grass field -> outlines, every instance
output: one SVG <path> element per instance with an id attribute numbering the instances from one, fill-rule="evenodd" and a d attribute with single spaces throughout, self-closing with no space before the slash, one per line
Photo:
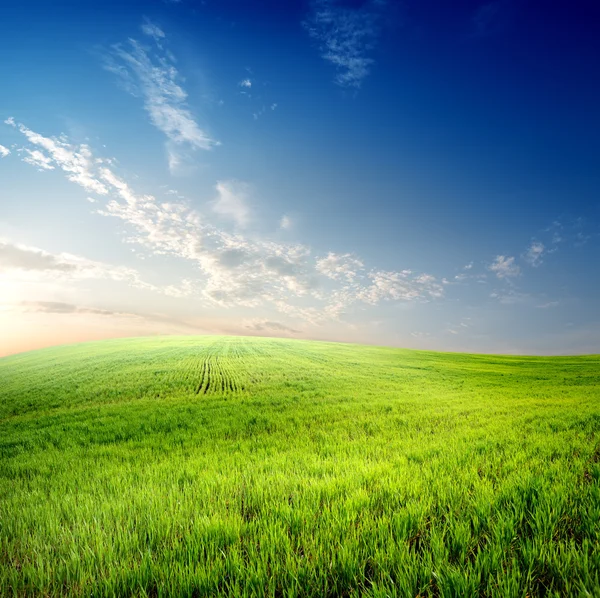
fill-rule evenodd
<path id="1" fill-rule="evenodd" d="M 0 359 L 0 596 L 206 596 L 600 596 L 600 356 L 547 358 L 444 354 L 341 344 L 231 337 L 168 337 L 98 342 L 43 350 Z"/>

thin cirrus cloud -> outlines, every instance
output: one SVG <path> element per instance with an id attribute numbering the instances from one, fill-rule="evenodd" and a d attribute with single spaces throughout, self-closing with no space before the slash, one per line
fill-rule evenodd
<path id="1" fill-rule="evenodd" d="M 142 32 L 154 41 L 154 48 L 149 48 L 133 38 L 129 40 L 127 45 L 119 44 L 113 46 L 106 57 L 105 68 L 118 76 L 129 93 L 142 98 L 151 123 L 167 137 L 166 146 L 170 171 L 175 172 L 190 159 L 189 151 L 208 150 L 221 143 L 212 138 L 197 122 L 188 104 L 188 95 L 181 85 L 181 78 L 175 64 L 171 53 L 164 50 L 161 42 L 166 41 L 165 33 L 156 25 L 146 20 L 142 26 Z"/>
<path id="2" fill-rule="evenodd" d="M 9 149 L 6 147 L 2 145 L 0 145 L 0 157 L 2 158 L 6 158 L 11 153 Z"/>
<path id="3" fill-rule="evenodd" d="M 84 307 L 64 302 L 46 301 L 22 301 L 17 305 L 22 311 L 32 313 L 44 313 L 67 314 L 88 314 L 109 316 L 120 315 L 118 316 L 127 315 L 123 312 L 118 312 L 91 307 Z"/>
<path id="4" fill-rule="evenodd" d="M 9 273 L 14 277 L 25 279 L 33 277 L 39 279 L 45 277 L 51 280 L 61 279 L 66 280 L 104 279 L 126 282 L 141 288 L 154 289 L 152 285 L 142 282 L 137 271 L 128 267 L 111 265 L 68 253 L 53 254 L 38 248 L 15 243 L 0 239 L 0 273 Z"/>
<path id="5" fill-rule="evenodd" d="M 22 161 L 42 169 L 51 170 L 57 165 L 66 173 L 67 179 L 82 186 L 88 191 L 103 195 L 108 193 L 107 187 L 92 174 L 95 166 L 89 147 L 85 144 L 75 146 L 67 142 L 64 137 L 58 138 L 50 138 L 42 136 L 21 124 L 15 122 L 14 118 L 10 117 L 3 122 L 20 131 L 35 148 L 23 148 L 22 153 L 26 154 Z"/>
<path id="6" fill-rule="evenodd" d="M 245 327 L 249 330 L 259 332 L 268 332 L 277 334 L 281 333 L 294 334 L 300 334 L 301 331 L 290 327 L 280 322 L 262 319 L 257 319 L 246 323 Z"/>
<path id="7" fill-rule="evenodd" d="M 560 305 L 560 301 L 550 301 L 548 302 L 536 305 L 535 307 L 539 309 L 548 309 L 557 307 Z"/>
<path id="8" fill-rule="evenodd" d="M 308 18 L 303 23 L 311 38 L 317 42 L 322 58 L 336 67 L 335 81 L 339 86 L 359 88 L 369 72 L 374 60 L 368 55 L 375 47 L 380 34 L 380 24 L 381 16 L 387 4 L 387 0 L 369 0 L 359 7 L 344 6 L 335 0 L 315 0 Z"/>
<path id="9" fill-rule="evenodd" d="M 442 298 L 444 290 L 435 277 L 406 270 L 397 271 L 367 270 L 359 258 L 350 254 L 330 253 L 323 257 L 315 256 L 310 248 L 301 244 L 286 244 L 227 231 L 211 222 L 210 216 L 215 213 L 236 225 L 247 225 L 250 214 L 246 199 L 247 185 L 236 181 L 221 181 L 216 184 L 217 199 L 208 213 L 199 213 L 181 201 L 161 202 L 151 195 L 140 195 L 112 169 L 112 160 L 94 159 L 89 148 L 73 144 L 63 137 L 59 139 L 46 137 L 11 121 L 32 146 L 47 149 L 53 165 L 64 171 L 68 179 L 89 191 L 92 186 L 102 190 L 102 200 L 94 204 L 99 215 L 118 219 L 126 225 L 127 234 L 126 241 L 144 248 L 152 254 L 170 256 L 192 265 L 193 273 L 179 285 L 161 289 L 146 287 L 172 296 L 196 298 L 200 304 L 225 307 L 247 307 L 270 306 L 284 315 L 316 325 L 339 318 L 353 306 L 373 306 L 383 301 L 422 302 Z M 128 274 L 131 284 L 143 284 L 132 274 Z"/>
<path id="10" fill-rule="evenodd" d="M 145 19 L 141 27 L 142 32 L 146 35 L 153 38 L 156 42 L 160 42 L 161 40 L 165 38 L 165 34 L 160 27 L 153 23 L 149 19 Z"/>

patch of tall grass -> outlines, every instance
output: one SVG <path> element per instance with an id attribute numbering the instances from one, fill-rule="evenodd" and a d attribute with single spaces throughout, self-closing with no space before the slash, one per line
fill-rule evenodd
<path id="1" fill-rule="evenodd" d="M 98 342 L 26 353 L 0 360 L 0 595 L 5 596 L 527 596 L 600 596 L 600 356 L 542 358 L 443 354 L 341 344 L 230 337 L 168 337 Z"/>

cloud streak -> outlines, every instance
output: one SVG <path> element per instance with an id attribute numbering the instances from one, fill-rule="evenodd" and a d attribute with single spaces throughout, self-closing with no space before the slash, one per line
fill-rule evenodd
<path id="1" fill-rule="evenodd" d="M 13 118 L 8 118 L 5 123 L 14 127 L 22 133 L 30 143 L 34 145 L 34 149 L 23 148 L 23 153 L 27 154 L 22 160 L 41 169 L 52 170 L 57 166 L 65 172 L 68 180 L 81 186 L 89 192 L 94 192 L 101 195 L 105 195 L 109 192 L 105 185 L 94 176 L 94 171 L 97 163 L 92 159 L 91 149 L 86 144 L 76 145 L 69 143 L 66 138 L 46 137 L 33 131 L 22 124 L 15 122 Z"/>
<path id="2" fill-rule="evenodd" d="M 0 239 L 0 274 L 7 273 L 20 274 L 27 278 L 45 276 L 50 279 L 82 280 L 87 279 L 107 279 L 126 282 L 141 288 L 153 289 L 152 285 L 142 282 L 137 271 L 129 267 L 111 265 L 68 253 L 53 254 L 38 248 L 14 243 Z"/>
<path id="3" fill-rule="evenodd" d="M 118 312 L 96 308 L 78 306 L 69 303 L 49 301 L 23 301 L 18 304 L 22 311 L 29 313 L 43 313 L 66 314 L 88 314 L 108 316 L 125 316 L 123 315 L 134 316 L 124 312 Z"/>
<path id="4" fill-rule="evenodd" d="M 141 27 L 142 32 L 146 35 L 153 38 L 157 43 L 165 38 L 165 34 L 160 27 L 153 23 L 149 19 L 145 19 Z"/>
<path id="5" fill-rule="evenodd" d="M 317 255 L 307 246 L 300 244 L 287 244 L 226 231 L 212 223 L 208 217 L 214 212 L 242 229 L 251 220 L 247 201 L 248 187 L 242 182 L 222 181 L 217 183 L 217 200 L 208 203 L 212 211 L 203 215 L 181 201 L 158 201 L 155 196 L 138 193 L 113 170 L 111 159 L 94 159 L 88 147 L 84 152 L 64 138 L 58 140 L 42 136 L 21 125 L 14 124 L 34 147 L 46 148 L 56 165 L 60 166 L 70 180 L 86 189 L 94 185 L 103 191 L 97 214 L 118 219 L 126 225 L 126 242 L 140 246 L 155 255 L 171 256 L 192 265 L 192 273 L 180 285 L 163 288 L 147 287 L 174 297 L 190 297 L 207 306 L 254 308 L 260 306 L 270 306 L 291 318 L 315 325 L 338 319 L 351 308 L 365 308 L 385 301 L 426 302 L 441 298 L 445 291 L 434 276 L 405 269 L 398 271 L 368 270 L 360 258 L 349 253 Z M 81 276 L 93 271 L 97 275 L 118 276 L 132 284 L 143 285 L 136 273 L 128 269 L 106 270 L 96 263 L 78 260 L 65 254 L 53 256 L 32 248 L 17 248 L 19 264 L 38 264 L 38 269 L 59 270 Z M 74 174 L 70 168 L 72 162 L 84 165 Z"/>
<path id="6" fill-rule="evenodd" d="M 254 320 L 246 324 L 246 328 L 252 331 L 277 333 L 300 334 L 301 330 L 296 330 L 277 321 L 261 320 Z"/>
<path id="7" fill-rule="evenodd" d="M 303 24 L 312 39 L 317 42 L 323 59 L 335 66 L 337 73 L 334 82 L 343 87 L 359 88 L 375 61 L 367 55 L 375 48 L 380 32 L 381 15 L 387 4 L 386 0 L 369 0 L 359 7 L 344 6 L 335 0 L 315 0 L 312 4 L 311 14 Z"/>
<path id="8" fill-rule="evenodd" d="M 186 151 L 209 150 L 218 144 L 197 122 L 188 103 L 188 95 L 181 84 L 181 77 L 176 67 L 171 53 L 164 50 L 161 43 L 167 40 L 164 32 L 153 23 L 146 21 L 142 26 L 142 31 L 155 42 L 153 48 L 149 48 L 136 40 L 130 38 L 127 44 L 114 45 L 106 58 L 105 68 L 119 77 L 128 93 L 143 99 L 144 107 L 152 124 L 167 137 L 166 147 L 171 171 L 176 171 L 187 157 Z"/>

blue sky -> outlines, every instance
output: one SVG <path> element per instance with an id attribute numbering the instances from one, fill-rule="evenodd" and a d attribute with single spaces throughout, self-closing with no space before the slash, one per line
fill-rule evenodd
<path id="1" fill-rule="evenodd" d="M 600 353 L 599 275 L 600 235 L 599 103 L 600 9 L 595 2 L 531 4 L 509 1 L 441 3 L 344 0 L 278 2 L 159 0 L 152 2 L 20 2 L 5 8 L 0 30 L 9 59 L 0 63 L 0 322 L 4 330 L 0 354 L 64 342 L 140 334 L 201 333 L 260 334 L 382 344 L 429 349 L 513 353 Z"/>

